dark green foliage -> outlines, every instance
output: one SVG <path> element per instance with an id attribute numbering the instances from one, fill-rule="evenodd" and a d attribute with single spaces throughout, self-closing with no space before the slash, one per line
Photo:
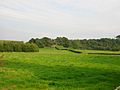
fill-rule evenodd
<path id="1" fill-rule="evenodd" d="M 33 37 L 30 41 L 29 39 L 29 43 L 34 43 L 35 44 L 40 48 L 48 47 L 52 47 L 53 43 L 54 44 L 53 40 L 47 37 L 43 37 L 42 39 L 37 39 L 39 38 L 33 39 Z"/>
<path id="2" fill-rule="evenodd" d="M 79 49 L 83 49 L 94 50 L 107 50 L 116 51 L 120 51 L 120 40 L 116 39 L 103 38 L 101 39 L 94 39 L 84 40 L 80 40 L 81 44 L 81 48 Z"/>
<path id="3" fill-rule="evenodd" d="M 38 39 L 33 39 L 33 38 L 28 42 L 31 43 L 36 43 L 34 44 L 38 45 L 39 48 L 48 47 L 63 46 L 65 48 L 81 49 L 92 50 L 107 50 L 116 51 L 120 51 L 120 35 L 116 36 L 116 39 L 105 38 L 97 39 L 90 39 L 86 40 L 88 39 L 78 40 L 79 39 L 71 40 L 67 39 L 69 38 L 63 37 L 58 37 L 55 39 L 51 39 L 47 37 L 41 38 L 43 39 L 39 39 L 37 38 Z"/>
<path id="4" fill-rule="evenodd" d="M 26 43 L 25 45 L 24 43 L 22 50 L 23 48 L 23 52 L 38 52 L 39 51 L 38 46 L 32 43 Z"/>
<path id="5" fill-rule="evenodd" d="M 16 52 L 22 52 L 23 50 L 22 51 L 23 45 L 23 43 L 19 43 L 18 45 L 18 43 L 14 43 L 13 46 L 13 51 Z"/>
<path id="6" fill-rule="evenodd" d="M 35 43 L 39 48 L 44 48 L 44 43 L 43 45 L 42 40 L 39 40 L 38 38 L 35 40 L 36 41 L 31 43 Z"/>
<path id="7" fill-rule="evenodd" d="M 52 39 L 51 39 L 47 37 L 43 37 L 41 40 L 45 48 L 46 47 L 50 47 L 54 44 L 53 43 Z"/>
<path id="8" fill-rule="evenodd" d="M 69 47 L 69 42 L 68 38 L 64 37 L 57 37 L 55 40 L 56 44 L 59 45 L 60 45 L 67 48 Z"/>
<path id="9" fill-rule="evenodd" d="M 70 40 L 70 45 L 69 46 L 74 49 L 79 49 L 81 45 L 80 42 L 80 40 Z"/>
<path id="10" fill-rule="evenodd" d="M 120 35 L 119 35 L 115 37 L 118 39 L 120 39 Z"/>
<path id="11" fill-rule="evenodd" d="M 0 52 L 35 52 L 39 51 L 39 47 L 38 49 L 37 45 L 31 43 L 31 44 L 29 43 L 25 43 L 21 41 L 0 41 Z"/>
<path id="12" fill-rule="evenodd" d="M 58 45 L 68 48 L 69 46 L 69 42 L 68 38 L 64 37 L 58 37 L 55 39 L 51 39 L 47 37 L 44 37 L 40 39 L 36 38 L 36 39 L 31 38 L 33 39 L 29 40 L 29 43 L 35 43 L 39 48 L 48 47 L 52 47 L 56 45 Z"/>

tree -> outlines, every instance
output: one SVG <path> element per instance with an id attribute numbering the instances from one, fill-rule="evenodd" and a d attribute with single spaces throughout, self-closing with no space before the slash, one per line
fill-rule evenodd
<path id="1" fill-rule="evenodd" d="M 118 39 L 120 39 L 120 35 L 119 35 L 115 37 Z"/>
<path id="2" fill-rule="evenodd" d="M 37 41 L 33 38 L 29 40 L 29 43 L 35 43 Z"/>
<path id="3" fill-rule="evenodd" d="M 80 46 L 80 40 L 71 40 L 69 46 L 74 49 L 80 49 L 81 44 Z"/>
<path id="4" fill-rule="evenodd" d="M 53 40 L 47 37 L 43 37 L 41 40 L 41 41 L 45 48 L 46 47 L 51 47 L 52 46 L 54 42 L 52 41 Z"/>
<path id="5" fill-rule="evenodd" d="M 69 47 L 69 42 L 68 38 L 64 37 L 57 37 L 55 40 L 56 44 L 67 48 Z"/>
<path id="6" fill-rule="evenodd" d="M 35 44 L 42 48 L 45 47 L 50 47 L 54 46 L 55 48 L 55 46 L 59 47 L 57 46 L 61 47 L 62 46 L 64 48 L 70 48 L 79 49 L 94 50 L 112 50 L 117 51 L 119 50 L 120 52 L 120 35 L 116 36 L 117 39 L 106 38 L 96 39 L 86 39 L 80 40 L 74 39 L 76 40 L 71 40 L 65 37 L 58 37 L 55 39 L 51 39 L 47 37 L 44 37 L 40 39 L 36 38 L 38 39 L 33 39 L 33 38 L 28 42 L 32 43 L 36 43 Z"/>
<path id="7" fill-rule="evenodd" d="M 29 39 L 29 43 L 34 43 L 35 44 L 40 48 L 48 47 L 52 47 L 53 44 L 54 46 L 54 41 L 51 39 L 47 37 L 44 37 L 40 39 L 39 38 L 33 39 L 33 37 L 30 41 Z"/>

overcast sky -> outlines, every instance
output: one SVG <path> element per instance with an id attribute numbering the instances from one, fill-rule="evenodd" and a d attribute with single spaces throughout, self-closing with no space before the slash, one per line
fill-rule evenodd
<path id="1" fill-rule="evenodd" d="M 0 39 L 24 40 L 28 40 L 33 37 L 37 37 L 40 38 L 46 36 L 53 38 L 57 37 L 58 36 L 65 36 L 69 38 L 90 38 L 113 37 L 119 34 L 120 34 L 120 0 L 0 0 Z"/>

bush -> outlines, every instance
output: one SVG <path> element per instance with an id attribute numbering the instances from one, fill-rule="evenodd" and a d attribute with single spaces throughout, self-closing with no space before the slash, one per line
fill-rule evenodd
<path id="1" fill-rule="evenodd" d="M 0 52 L 38 52 L 39 50 L 38 46 L 32 43 L 25 43 L 21 41 L 0 41 Z"/>
<path id="2" fill-rule="evenodd" d="M 38 46 L 35 44 L 31 43 L 27 43 L 25 44 L 24 44 L 22 49 L 24 49 L 21 51 L 26 52 L 38 52 L 39 50 Z"/>

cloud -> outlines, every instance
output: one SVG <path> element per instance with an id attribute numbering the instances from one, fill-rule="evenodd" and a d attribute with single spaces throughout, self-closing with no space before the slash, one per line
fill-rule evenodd
<path id="1" fill-rule="evenodd" d="M 98 35 L 95 35 L 96 37 L 107 35 L 107 34 L 112 36 L 113 34 L 120 33 L 119 28 L 120 30 L 119 22 L 120 24 L 120 5 L 119 7 L 120 1 L 118 0 L 28 0 L 0 0 L 0 28 L 1 30 L 8 29 L 9 31 L 13 29 L 24 33 L 24 31 L 33 33 L 32 37 L 33 35 L 38 36 L 38 34 L 36 33 L 42 32 L 43 35 L 52 36 L 51 34 L 53 34 L 53 36 L 62 35 L 66 35 L 70 38 L 72 34 L 74 38 L 78 35 L 80 38 L 80 36 L 89 37 L 91 38 L 94 34 L 95 33 L 100 32 L 98 33 L 105 32 L 105 34 L 103 33 L 97 36 Z M 91 35 L 89 34 L 84 35 L 86 34 L 84 33 L 91 33 Z M 6 27 L 7 24 L 7 29 Z M 79 33 L 80 35 L 77 34 Z"/>

